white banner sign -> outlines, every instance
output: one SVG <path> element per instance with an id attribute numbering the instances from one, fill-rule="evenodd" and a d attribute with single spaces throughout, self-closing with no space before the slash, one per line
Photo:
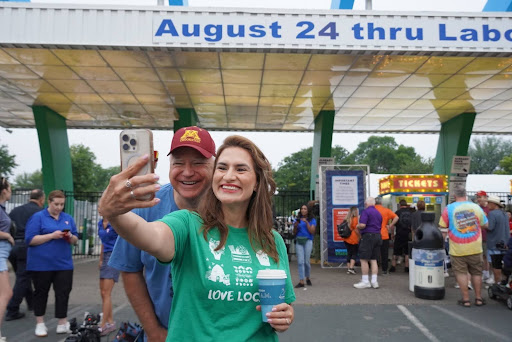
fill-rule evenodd
<path id="1" fill-rule="evenodd" d="M 267 44 L 281 46 L 307 46 L 321 48 L 343 47 L 354 49 L 361 47 L 378 49 L 394 47 L 402 49 L 430 50 L 460 49 L 464 51 L 487 50 L 512 51 L 512 22 L 509 17 L 502 18 L 482 17 L 466 17 L 403 15 L 370 15 L 366 16 L 342 14 L 310 15 L 257 15 L 225 13 L 204 13 L 177 12 L 170 14 L 155 14 L 153 18 L 153 43 L 169 44 L 173 45 L 177 43 L 196 44 L 203 46 L 242 46 Z"/>

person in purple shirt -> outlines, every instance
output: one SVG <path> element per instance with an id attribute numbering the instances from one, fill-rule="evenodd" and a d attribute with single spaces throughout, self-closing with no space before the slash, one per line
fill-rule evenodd
<path id="1" fill-rule="evenodd" d="M 107 219 L 101 219 L 98 223 L 98 234 L 102 243 L 99 263 L 100 275 L 100 289 L 102 300 L 102 310 L 103 314 L 99 329 L 102 337 L 116 330 L 116 326 L 113 320 L 112 302 L 111 295 L 114 285 L 118 282 L 120 271 L 108 265 L 108 263 L 118 236 L 116 232 L 110 224 Z"/>
<path id="2" fill-rule="evenodd" d="M 380 253 L 380 247 L 382 243 L 381 232 L 382 216 L 375 207 L 375 198 L 371 197 L 368 197 L 365 202 L 365 208 L 362 212 L 357 227 L 360 230 L 361 236 L 359 247 L 359 255 L 361 262 L 362 280 L 354 285 L 354 287 L 360 289 L 372 287 L 376 289 L 380 286 L 377 281 L 378 268 L 377 259 Z M 368 262 L 370 263 L 372 274 L 370 283 L 369 276 L 369 267 Z"/>

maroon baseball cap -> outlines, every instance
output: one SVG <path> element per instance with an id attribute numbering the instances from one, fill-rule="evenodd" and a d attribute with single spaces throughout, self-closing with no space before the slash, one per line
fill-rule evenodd
<path id="1" fill-rule="evenodd" d="M 487 193 L 485 191 L 481 190 L 479 191 L 478 191 L 476 195 L 480 197 L 487 197 Z"/>
<path id="2" fill-rule="evenodd" d="M 176 149 L 180 147 L 190 147 L 195 149 L 201 153 L 205 158 L 210 158 L 216 155 L 216 151 L 215 144 L 208 131 L 204 129 L 200 128 L 196 126 L 187 127 L 181 128 L 175 132 L 172 141 L 170 151 L 168 154 L 169 155 Z"/>

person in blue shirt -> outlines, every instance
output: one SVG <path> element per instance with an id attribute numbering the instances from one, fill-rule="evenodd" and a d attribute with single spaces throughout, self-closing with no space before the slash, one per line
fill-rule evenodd
<path id="1" fill-rule="evenodd" d="M 299 288 L 306 286 L 304 285 L 305 280 L 307 285 L 312 286 L 312 283 L 310 279 L 310 269 L 311 271 L 310 259 L 313 246 L 313 240 L 316 227 L 316 220 L 313 216 L 311 211 L 306 204 L 303 204 L 300 209 L 298 216 L 294 223 L 294 234 L 296 238 L 296 252 L 298 265 L 299 283 L 294 287 Z"/>
<path id="2" fill-rule="evenodd" d="M 100 275 L 100 289 L 102 300 L 102 309 L 103 315 L 100 324 L 100 332 L 102 337 L 117 329 L 113 319 L 112 302 L 111 295 L 114 284 L 118 282 L 119 276 L 119 271 L 116 269 L 109 266 L 108 262 L 118 235 L 110 224 L 107 219 L 101 219 L 98 223 L 98 235 L 100 238 L 102 243 L 99 263 Z"/>
<path id="3" fill-rule="evenodd" d="M 211 178 L 215 153 L 215 144 L 207 130 L 193 126 L 179 129 L 173 136 L 170 152 L 170 169 L 169 174 L 170 184 L 163 185 L 156 195 L 160 202 L 152 208 L 136 209 L 132 211 L 149 222 L 155 221 L 174 211 L 181 209 L 196 209 L 202 196 L 211 185 Z M 166 339 L 173 294 L 170 264 L 161 264 L 151 255 L 135 247 L 119 237 L 110 258 L 109 265 L 121 271 L 125 291 L 133 308 L 144 328 L 145 334 L 145 341 L 162 341 Z M 104 210 L 122 206 L 133 198 L 121 196 L 108 202 L 103 206 Z M 125 188 L 119 190 L 123 196 Z"/>
<path id="4" fill-rule="evenodd" d="M 55 293 L 55 316 L 58 320 L 56 334 L 66 334 L 71 332 L 67 318 L 68 302 L 73 280 L 73 265 L 72 254 L 70 246 L 77 242 L 77 229 L 73 217 L 63 211 L 65 200 L 65 194 L 59 190 L 54 190 L 48 195 L 49 207 L 34 214 L 27 223 L 25 229 L 25 242 L 29 247 L 27 253 L 27 271 L 31 271 L 32 279 L 34 286 L 34 313 L 36 317 L 36 325 L 35 334 L 39 337 L 47 336 L 47 328 L 44 322 L 49 290 L 52 285 Z"/>

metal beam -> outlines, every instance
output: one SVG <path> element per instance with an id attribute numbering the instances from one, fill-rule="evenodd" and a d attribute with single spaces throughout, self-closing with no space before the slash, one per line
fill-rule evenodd
<path id="1" fill-rule="evenodd" d="M 485 12 L 512 12 L 512 0 L 488 0 L 484 7 L 482 11 Z"/>
<path id="2" fill-rule="evenodd" d="M 349 10 L 353 9 L 354 1 L 355 0 L 332 0 L 331 3 L 331 9 L 344 9 Z"/>

